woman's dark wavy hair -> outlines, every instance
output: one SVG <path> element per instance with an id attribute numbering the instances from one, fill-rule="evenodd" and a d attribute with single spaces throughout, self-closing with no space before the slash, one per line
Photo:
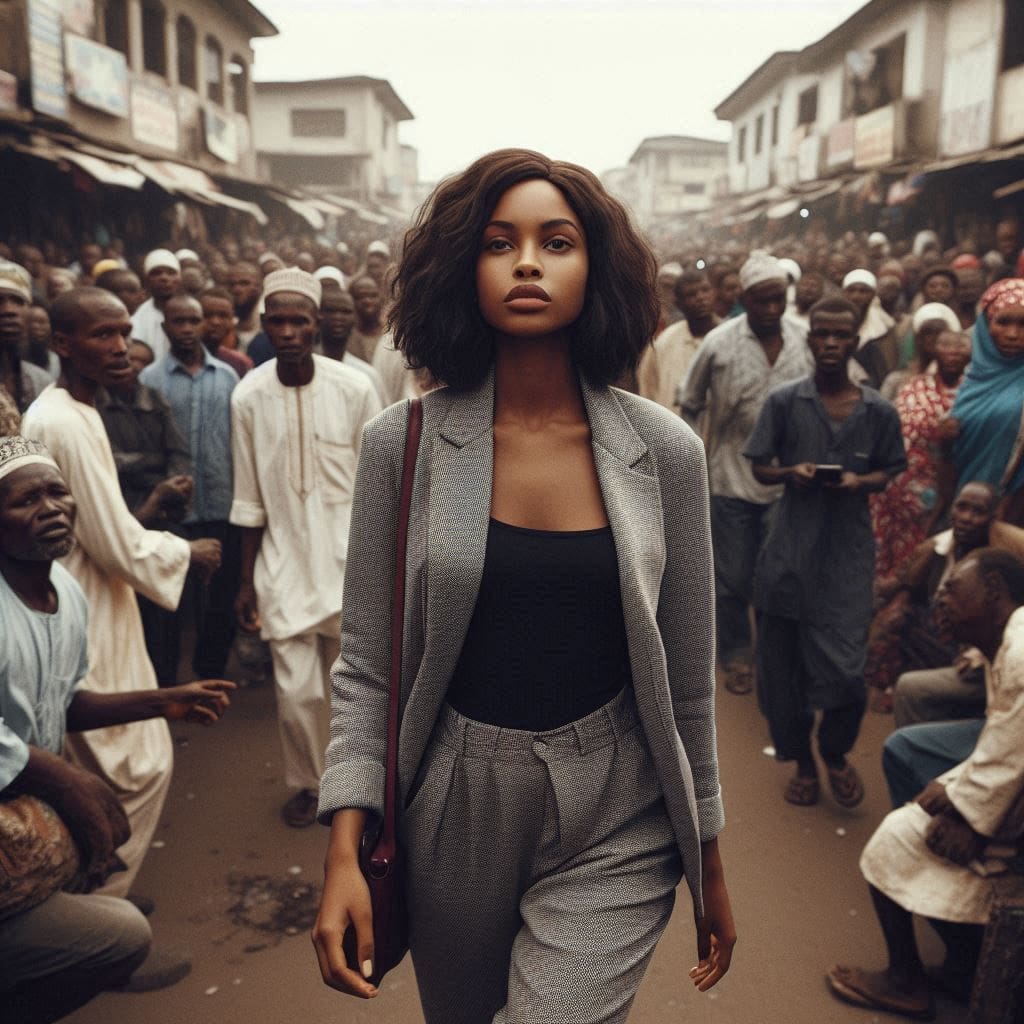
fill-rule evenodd
<path id="1" fill-rule="evenodd" d="M 405 237 L 403 256 L 393 286 L 394 305 L 389 320 L 396 346 L 414 369 L 426 369 L 437 380 L 462 391 L 480 385 L 494 360 L 493 332 L 478 309 L 475 276 L 486 224 L 501 196 L 513 185 L 533 178 L 548 181 L 557 187 L 580 220 L 586 236 L 589 268 L 583 311 L 567 331 L 574 360 L 590 384 L 611 385 L 633 369 L 656 331 L 659 315 L 655 286 L 657 262 L 621 203 L 609 195 L 597 177 L 584 168 L 523 149 L 504 149 L 482 156 L 461 174 L 445 180 L 436 188 Z"/>

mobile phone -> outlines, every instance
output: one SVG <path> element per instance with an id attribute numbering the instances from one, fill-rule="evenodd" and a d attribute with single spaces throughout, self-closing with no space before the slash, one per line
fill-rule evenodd
<path id="1" fill-rule="evenodd" d="M 814 478 L 817 483 L 822 484 L 837 484 L 841 482 L 842 477 L 844 470 L 842 466 L 837 464 L 817 464 L 815 467 Z"/>

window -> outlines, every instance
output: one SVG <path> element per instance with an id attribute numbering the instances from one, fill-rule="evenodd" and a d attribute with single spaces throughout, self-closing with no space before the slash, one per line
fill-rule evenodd
<path id="1" fill-rule="evenodd" d="M 224 101 L 224 75 L 222 51 L 218 42 L 210 36 L 206 36 L 204 51 L 204 74 L 206 85 L 206 94 L 208 99 L 216 104 L 223 105 Z"/>
<path id="2" fill-rule="evenodd" d="M 816 85 L 807 89 L 800 94 L 798 100 L 798 125 L 808 125 L 816 123 L 817 118 L 818 94 L 818 86 Z"/>
<path id="3" fill-rule="evenodd" d="M 1002 69 L 1007 70 L 1024 64 L 1024 7 L 1018 2 L 1007 0 L 1005 5 L 1004 22 Z"/>
<path id="4" fill-rule="evenodd" d="M 771 129 L 771 147 L 777 147 L 779 140 L 779 106 L 777 105 L 772 108 Z"/>
<path id="5" fill-rule="evenodd" d="M 128 44 L 126 0 L 107 0 L 103 14 L 104 36 L 106 45 L 127 55 L 128 51 Z"/>
<path id="6" fill-rule="evenodd" d="M 746 150 L 747 126 L 744 126 L 739 129 L 738 142 L 738 162 L 743 163 L 746 158 Z"/>
<path id="7" fill-rule="evenodd" d="M 248 114 L 248 77 L 246 65 L 238 54 L 232 56 L 228 66 L 233 104 L 233 109 L 236 113 Z"/>
<path id="8" fill-rule="evenodd" d="M 292 135 L 304 137 L 343 137 L 346 133 L 346 111 L 342 108 L 326 108 L 324 109 L 292 109 L 291 114 Z"/>
<path id="9" fill-rule="evenodd" d="M 143 65 L 146 70 L 167 77 L 167 61 L 165 31 L 166 21 L 165 9 L 159 0 L 142 0 Z"/>
<path id="10" fill-rule="evenodd" d="M 703 183 L 691 183 L 693 182 L 684 184 L 684 193 L 688 195 L 704 195 L 706 190 L 706 185 Z"/>
<path id="11" fill-rule="evenodd" d="M 852 51 L 847 54 L 844 97 L 844 109 L 847 116 L 859 116 L 888 105 L 901 98 L 904 73 L 905 34 L 901 34 L 884 45 L 868 51 Z"/>
<path id="12" fill-rule="evenodd" d="M 755 134 L 754 151 L 756 156 L 762 152 L 763 144 L 764 114 L 759 114 L 755 123 Z"/>
<path id="13" fill-rule="evenodd" d="M 176 27 L 178 74 L 179 84 L 192 89 L 198 88 L 196 45 L 197 41 L 196 30 L 191 20 L 182 15 L 177 18 Z"/>

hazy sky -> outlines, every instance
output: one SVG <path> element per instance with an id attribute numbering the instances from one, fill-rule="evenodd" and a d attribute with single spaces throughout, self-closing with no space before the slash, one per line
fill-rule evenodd
<path id="1" fill-rule="evenodd" d="M 505 146 L 524 146 L 585 165 L 598 173 L 625 164 L 642 139 L 651 135 L 686 134 L 728 139 L 729 126 L 716 120 L 711 110 L 773 52 L 782 49 L 799 49 L 836 27 L 865 0 L 254 0 L 280 30 L 278 38 L 254 42 L 256 80 L 285 80 L 362 74 L 387 79 L 416 118 L 401 125 L 400 140 L 418 147 L 421 180 L 431 181 L 462 168 L 481 153 Z"/>

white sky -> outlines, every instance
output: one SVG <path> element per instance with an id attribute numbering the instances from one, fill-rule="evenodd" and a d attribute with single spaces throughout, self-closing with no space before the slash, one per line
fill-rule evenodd
<path id="1" fill-rule="evenodd" d="M 643 137 L 673 133 L 728 139 L 729 126 L 716 120 L 711 110 L 773 52 L 782 49 L 799 49 L 831 30 L 862 5 L 865 0 L 254 0 L 280 30 L 278 38 L 255 41 L 255 80 L 287 80 L 362 74 L 387 79 L 416 118 L 400 127 L 400 140 L 418 148 L 421 180 L 430 181 L 461 169 L 479 154 L 506 146 L 524 146 L 582 164 L 598 173 L 625 164 Z"/>

